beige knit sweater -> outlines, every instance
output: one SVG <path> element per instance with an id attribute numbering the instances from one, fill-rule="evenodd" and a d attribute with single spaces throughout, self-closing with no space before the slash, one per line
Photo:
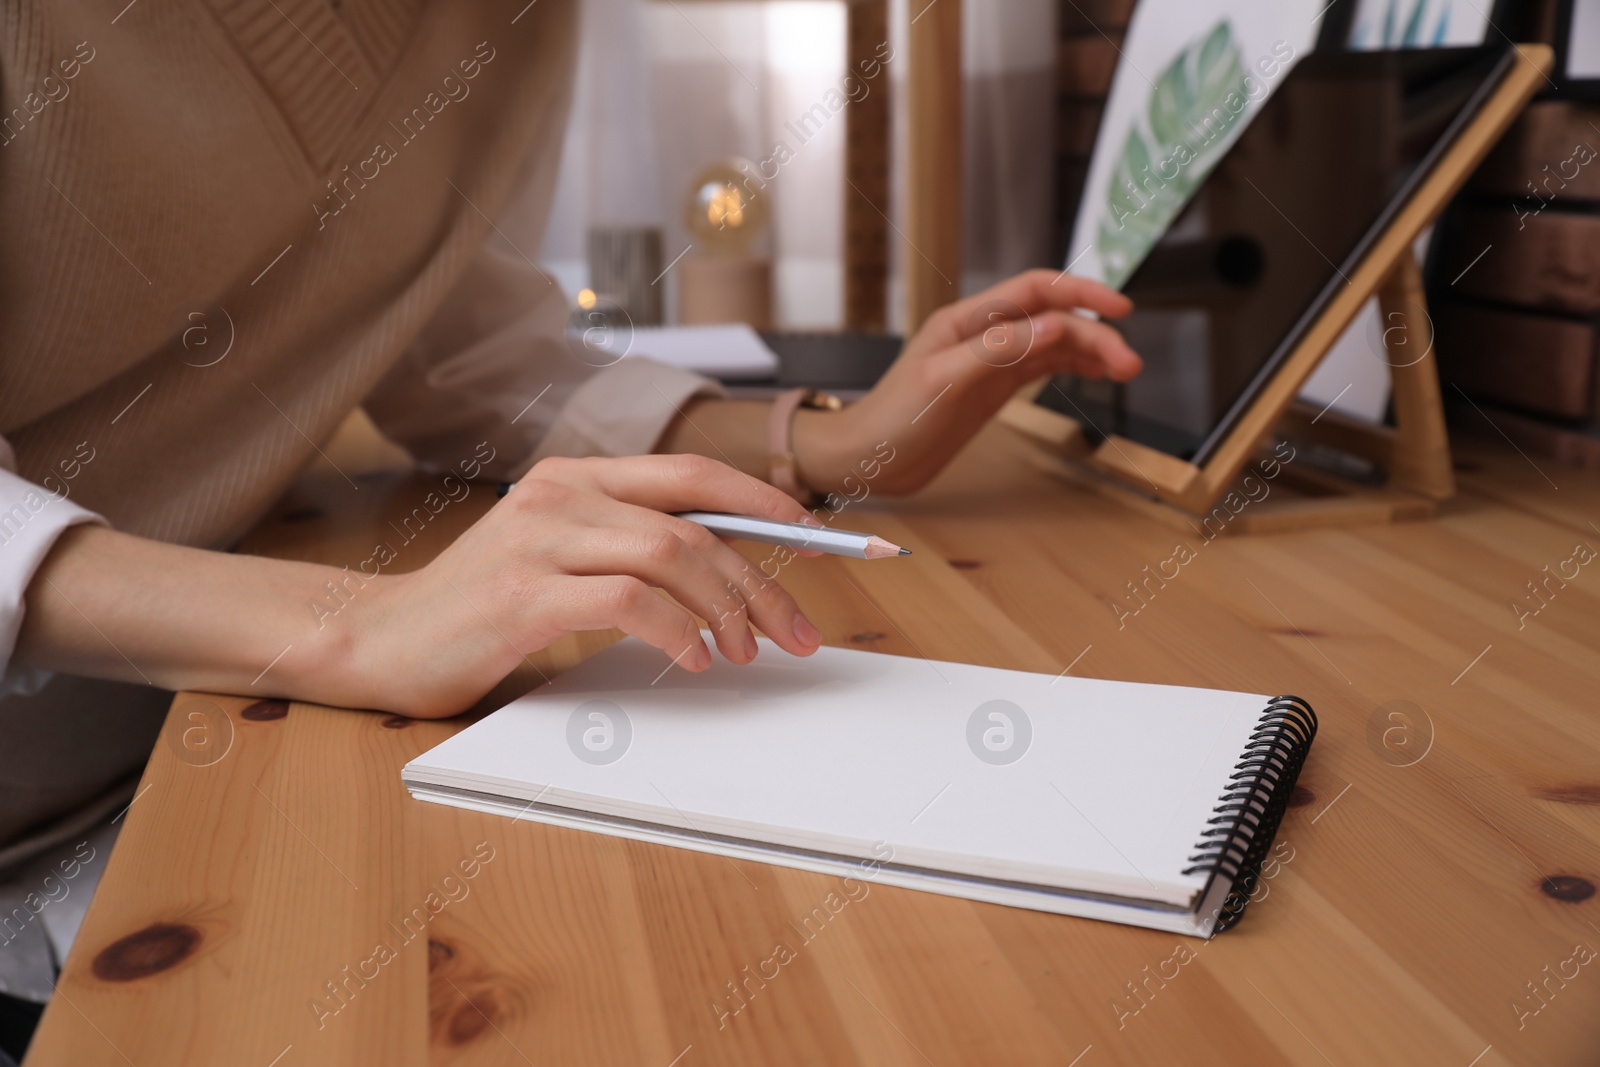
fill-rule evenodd
<path id="1" fill-rule="evenodd" d="M 543 217 L 553 191 L 575 57 L 576 0 L 135 0 L 25 0 L 0 6 L 0 671 L 6 666 L 21 621 L 23 588 L 61 526 L 97 515 L 117 528 L 166 541 L 225 548 L 257 521 L 353 408 L 364 403 L 380 427 L 424 461 L 454 467 L 489 439 L 500 462 L 484 476 L 509 475 L 538 455 L 648 452 L 682 400 L 709 387 L 701 378 L 631 358 L 602 372 L 575 357 L 559 339 L 566 301 L 529 260 L 537 243 L 513 243 L 492 224 L 514 195 L 519 216 Z M 0 697 L 0 857 L 16 858 L 19 837 L 41 841 L 145 759 L 148 727 L 118 737 L 119 711 L 56 680 L 38 697 Z"/>
<path id="2" fill-rule="evenodd" d="M 542 300 L 542 322 L 519 329 L 548 343 L 562 308 L 558 289 L 525 259 L 537 249 L 500 239 L 490 224 L 514 189 L 547 209 L 556 174 L 575 53 L 574 0 L 228 0 L 145 0 L 116 15 L 103 0 L 6 4 L 0 34 L 5 111 L 0 144 L 0 433 L 15 450 L 15 470 L 38 482 L 88 447 L 95 455 L 71 483 L 71 499 L 130 532 L 191 544 L 226 545 L 258 518 L 350 410 L 365 400 L 379 425 L 423 457 L 449 465 L 469 456 L 486 422 L 506 436 L 499 454 L 517 462 L 548 436 L 571 387 L 542 399 L 543 418 L 509 420 L 547 382 L 574 387 L 595 372 L 564 350 L 521 359 L 469 351 L 474 343 L 514 327 Z M 660 397 L 645 420 L 659 422 Z"/>

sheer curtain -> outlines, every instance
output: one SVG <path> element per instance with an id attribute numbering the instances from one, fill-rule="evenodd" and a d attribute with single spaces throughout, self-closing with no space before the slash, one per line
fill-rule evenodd
<path id="1" fill-rule="evenodd" d="M 691 0 L 584 0 L 578 82 L 556 199 L 539 258 L 571 294 L 588 284 L 584 237 L 591 226 L 658 226 L 663 232 L 663 268 L 689 247 L 683 207 L 693 175 L 708 164 L 736 155 L 762 165 L 782 143 L 790 156 L 769 186 L 771 225 L 756 250 L 773 258 L 776 321 L 786 328 L 836 328 L 841 322 L 844 115 L 797 136 L 798 119 L 844 81 L 846 7 L 838 0 L 696 3 Z M 1055 0 L 964 0 L 966 185 L 964 290 L 972 291 L 1027 266 L 1049 265 L 1053 192 Z M 906 31 L 928 0 L 891 0 L 890 59 L 871 91 L 891 90 L 895 114 L 895 202 L 908 176 L 902 172 Z M 669 322 L 676 307 L 675 270 L 661 277 Z M 900 285 L 890 277 L 890 323 L 901 323 Z M 519 223 L 513 211 L 508 232 L 514 241 Z"/>

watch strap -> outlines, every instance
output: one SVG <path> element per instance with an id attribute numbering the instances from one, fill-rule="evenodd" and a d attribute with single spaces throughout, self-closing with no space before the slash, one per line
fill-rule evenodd
<path id="1" fill-rule="evenodd" d="M 796 462 L 792 441 L 792 426 L 795 413 L 812 391 L 802 388 L 783 391 L 774 398 L 770 411 L 768 428 L 769 482 L 783 492 L 803 502 L 812 495 L 801 487 L 796 470 Z"/>

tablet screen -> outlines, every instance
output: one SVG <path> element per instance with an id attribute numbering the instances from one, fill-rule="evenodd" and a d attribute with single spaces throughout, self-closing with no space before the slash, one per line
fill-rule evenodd
<path id="1" fill-rule="evenodd" d="M 1503 44 L 1480 47 L 1357 53 L 1319 52 L 1306 57 L 1292 70 L 1123 287 L 1136 310 L 1116 325 L 1146 364 L 1141 376 L 1123 385 L 1065 377 L 1049 382 L 1036 402 L 1079 420 L 1093 439 L 1114 433 L 1201 465 L 1354 271 L 1369 247 L 1461 128 L 1473 117 L 1513 61 L 1511 47 Z"/>

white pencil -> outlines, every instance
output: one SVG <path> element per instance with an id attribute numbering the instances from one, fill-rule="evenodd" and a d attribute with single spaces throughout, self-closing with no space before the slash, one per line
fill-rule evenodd
<path id="1" fill-rule="evenodd" d="M 722 513 L 683 512 L 678 517 L 702 526 L 720 536 L 862 559 L 874 559 L 910 555 L 910 550 L 868 533 L 782 522 Z"/>

